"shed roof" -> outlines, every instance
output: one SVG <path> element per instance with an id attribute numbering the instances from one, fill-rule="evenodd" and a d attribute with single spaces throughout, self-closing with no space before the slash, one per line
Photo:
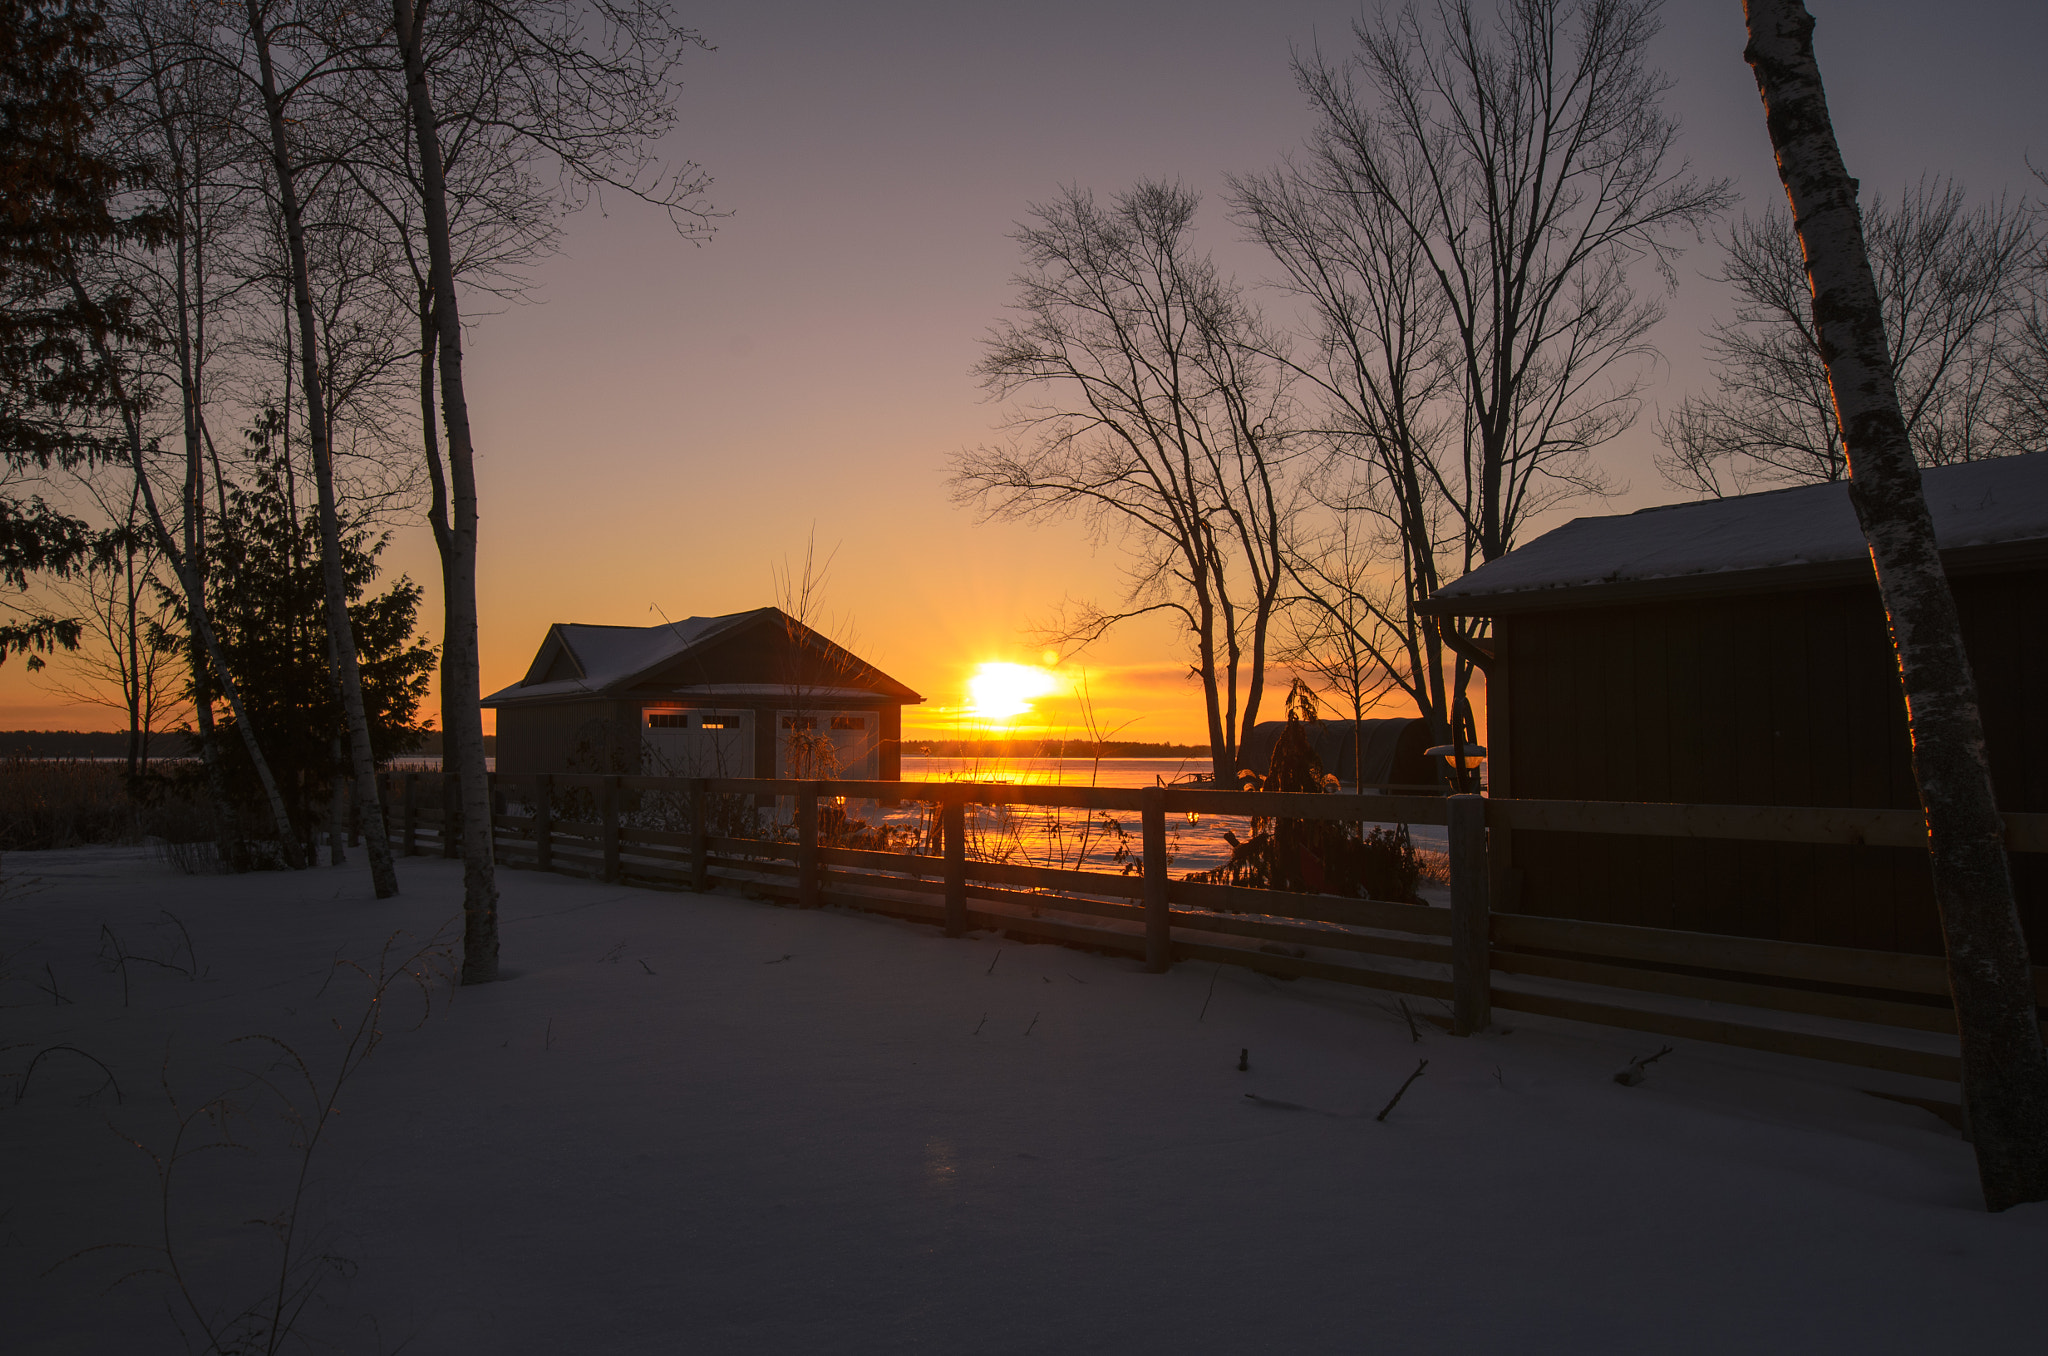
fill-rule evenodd
<path id="1" fill-rule="evenodd" d="M 687 656 L 707 653 L 752 624 L 773 623 L 779 629 L 797 633 L 821 652 L 838 656 L 846 681 L 824 688 L 805 683 L 801 691 L 810 699 L 920 701 L 924 698 L 772 607 L 714 617 L 692 617 L 652 627 L 554 623 L 521 681 L 484 697 L 481 704 L 488 707 L 617 695 L 658 682 L 663 696 L 715 699 L 770 696 L 788 692 L 789 684 L 707 682 L 679 684 L 661 672 Z"/>
<path id="2" fill-rule="evenodd" d="M 1869 577 L 1868 549 L 1842 481 L 1733 497 L 1656 507 L 1627 514 L 1578 518 L 1479 568 L 1434 594 L 1429 611 L 1480 615 L 1628 601 L 1667 594 L 1741 592 L 1853 581 Z M 2048 561 L 2048 452 L 1930 468 L 1921 477 L 1940 545 L 1951 569 Z"/>

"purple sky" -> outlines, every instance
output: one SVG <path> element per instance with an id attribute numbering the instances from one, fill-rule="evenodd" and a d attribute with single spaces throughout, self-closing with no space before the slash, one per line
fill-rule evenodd
<path id="1" fill-rule="evenodd" d="M 865 655 L 930 698 L 912 728 L 941 728 L 976 662 L 1036 656 L 1023 631 L 1066 596 L 1110 599 L 1120 554 L 1072 524 L 979 526 L 947 502 L 941 471 L 949 453 L 995 437 L 997 417 L 970 377 L 979 338 L 1007 303 L 1016 250 L 1005 235 L 1033 202 L 1068 181 L 1109 193 L 1145 176 L 1178 176 L 1207 193 L 1203 239 L 1246 282 L 1268 271 L 1223 220 L 1222 174 L 1267 167 L 1309 129 L 1287 66 L 1291 44 L 1346 50 L 1357 4 L 1281 0 L 1252 3 L 737 3 L 681 6 L 718 50 L 697 57 L 671 149 L 710 171 L 714 203 L 731 213 L 707 246 L 682 245 L 658 215 L 625 201 L 571 220 L 565 253 L 538 271 L 537 303 L 480 318 L 469 352 L 484 501 L 483 638 L 486 689 L 517 679 L 551 620 L 650 625 L 667 615 L 716 614 L 773 602 L 772 567 L 800 553 L 814 521 L 821 547 L 838 546 L 826 608 Z M 2027 193 L 2026 154 L 2048 166 L 2047 5 L 1813 0 L 1823 72 L 1851 172 L 1888 194 L 1925 172 L 1953 174 L 1980 196 Z M 1702 173 L 1734 175 L 1752 211 L 1780 199 L 1734 0 L 1669 4 L 1655 59 L 1678 82 L 1667 105 L 1683 122 L 1682 147 Z M 1136 718 L 1125 738 L 1202 738 L 1198 693 L 1164 624 L 1139 627 L 1083 657 L 1110 723 Z M 1689 250 L 1657 341 L 1667 360 L 1649 393 L 1666 405 L 1705 382 L 1696 335 L 1719 307 L 1712 245 Z M 1607 512 L 1678 498 L 1652 468 L 1654 408 L 1605 457 L 1630 488 Z M 0 678 L 10 723 L 60 727 L 104 723 L 94 711 L 49 709 L 11 664 Z M 394 549 L 393 562 L 432 582 L 432 548 L 417 532 Z"/>

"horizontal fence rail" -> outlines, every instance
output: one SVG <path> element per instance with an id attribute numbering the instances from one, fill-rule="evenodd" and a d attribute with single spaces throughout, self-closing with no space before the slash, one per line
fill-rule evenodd
<path id="1" fill-rule="evenodd" d="M 1482 1031 L 1498 1008 L 1954 1081 L 1960 1072 L 1943 958 L 1492 911 L 1487 833 L 1504 829 L 1886 847 L 1924 845 L 1919 811 L 1528 800 L 1386 794 L 1282 794 L 1179 787 L 1099 788 L 964 781 L 852 781 L 493 774 L 494 850 L 507 865 L 669 888 L 729 888 L 802 906 L 843 905 L 935 923 L 954 936 L 977 928 L 1133 955 L 1159 971 L 1182 959 L 1242 964 L 1282 977 L 1322 978 L 1444 1001 L 1453 1032 Z M 1165 816 L 1184 813 L 1348 822 L 1441 824 L 1449 830 L 1450 908 L 1171 879 L 1164 867 Z M 968 806 L 1022 806 L 1138 814 L 1144 853 L 1126 873 L 975 859 L 968 853 Z M 933 806 L 926 853 L 845 846 L 820 831 L 823 806 L 847 800 Z M 432 774 L 404 773 L 392 830 L 405 852 L 455 853 L 460 806 Z M 714 829 L 715 806 L 773 807 L 772 837 L 738 837 Z M 2048 853 L 2048 814 L 2006 814 L 2008 850 Z M 657 802 L 683 830 L 634 823 Z M 2048 969 L 2035 968 L 2036 999 L 2048 1010 Z"/>

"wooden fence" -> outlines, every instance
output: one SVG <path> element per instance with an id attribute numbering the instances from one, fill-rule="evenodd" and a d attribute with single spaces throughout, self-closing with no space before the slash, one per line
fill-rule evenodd
<path id="1" fill-rule="evenodd" d="M 493 778 L 494 840 L 502 864 L 650 886 L 702 890 L 723 884 L 806 907 L 842 905 L 940 924 L 951 937 L 978 928 L 1141 956 L 1154 972 L 1182 959 L 1238 964 L 1281 977 L 1316 977 L 1447 1002 L 1451 1030 L 1463 1035 L 1489 1027 L 1497 1008 L 1955 1081 L 1960 1071 L 1943 958 L 1495 912 L 1489 902 L 1488 828 L 1893 846 L 1923 841 L 1917 811 L 1504 800 L 1465 796 L 1271 794 L 1175 788 L 1096 788 L 950 782 L 812 782 L 579 775 Z M 1164 868 L 1169 814 L 1254 816 L 1447 826 L 1451 883 L 1449 909 L 1173 880 Z M 1130 874 L 979 860 L 968 853 L 969 804 L 1135 813 L 1142 824 L 1142 869 Z M 935 808 L 937 855 L 849 848 L 820 835 L 820 806 L 841 798 L 925 803 Z M 428 847 L 453 854 L 440 777 L 402 774 L 392 828 L 407 855 Z M 716 796 L 729 805 L 790 804 L 793 838 L 726 837 L 713 831 Z M 2007 814 L 2009 851 L 2048 852 L 2048 814 Z M 689 828 L 642 828 L 652 802 Z M 2035 968 L 2036 998 L 2048 1007 L 2048 969 Z M 559 817 L 573 801 L 588 818 Z M 511 792 L 527 813 L 510 815 Z"/>

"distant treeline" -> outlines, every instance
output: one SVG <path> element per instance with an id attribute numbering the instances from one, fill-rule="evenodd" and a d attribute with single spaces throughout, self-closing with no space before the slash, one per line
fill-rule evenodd
<path id="1" fill-rule="evenodd" d="M 1100 744 L 1083 739 L 936 740 L 907 738 L 901 743 L 904 756 L 986 758 L 1021 758 L 1062 757 L 1071 759 L 1155 757 L 1206 758 L 1211 754 L 1209 745 L 1107 741 Z"/>
<path id="2" fill-rule="evenodd" d="M 129 734 L 123 731 L 0 731 L 0 756 L 40 758 L 89 758 L 124 759 L 127 755 Z M 159 731 L 150 735 L 149 754 L 151 759 L 192 757 L 197 753 L 191 737 L 180 731 Z M 410 756 L 437 757 L 443 753 L 441 732 L 433 730 Z M 495 755 L 495 735 L 484 736 L 486 757 Z"/>

